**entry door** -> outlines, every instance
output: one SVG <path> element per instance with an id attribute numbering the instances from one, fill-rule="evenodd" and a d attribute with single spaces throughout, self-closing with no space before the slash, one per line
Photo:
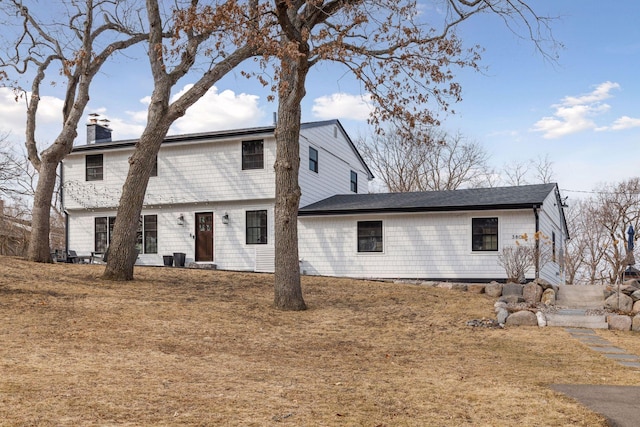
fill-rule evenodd
<path id="1" fill-rule="evenodd" d="M 195 213 L 196 231 L 196 242 L 195 261 L 213 262 L 213 212 Z"/>

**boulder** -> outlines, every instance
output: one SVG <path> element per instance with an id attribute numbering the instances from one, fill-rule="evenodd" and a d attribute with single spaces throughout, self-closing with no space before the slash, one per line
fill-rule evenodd
<path id="1" fill-rule="evenodd" d="M 620 294 L 614 293 L 605 300 L 605 308 L 612 310 L 619 310 L 627 312 L 631 311 L 633 307 L 633 302 L 632 298 L 624 294 Z"/>
<path id="2" fill-rule="evenodd" d="M 494 310 L 497 314 L 497 311 L 501 308 L 507 309 L 507 303 L 503 301 L 496 301 L 494 304 Z"/>
<path id="3" fill-rule="evenodd" d="M 640 301 L 636 301 L 633 305 L 632 310 L 633 312 L 640 313 Z"/>
<path id="4" fill-rule="evenodd" d="M 504 325 L 509 317 L 509 313 L 506 308 L 499 308 L 497 311 L 497 319 L 498 323 Z"/>
<path id="5" fill-rule="evenodd" d="M 523 286 L 523 295 L 525 302 L 533 304 L 540 302 L 543 290 L 538 284 L 532 282 Z"/>
<path id="6" fill-rule="evenodd" d="M 512 295 L 519 296 L 523 296 L 523 285 L 515 283 L 508 283 L 502 286 L 502 295 L 505 296 Z"/>
<path id="7" fill-rule="evenodd" d="M 499 301 L 503 301 L 509 304 L 516 304 L 525 302 L 523 296 L 511 295 L 502 295 L 504 296 L 500 297 Z"/>
<path id="8" fill-rule="evenodd" d="M 632 331 L 640 331 L 640 314 L 637 315 L 632 318 L 632 328 L 631 326 Z"/>
<path id="9" fill-rule="evenodd" d="M 534 283 L 541 287 L 544 290 L 554 287 L 549 282 L 542 278 L 537 278 L 532 282 L 530 283 Z"/>
<path id="10" fill-rule="evenodd" d="M 536 312 L 536 316 L 539 328 L 540 327 L 546 327 L 547 325 L 547 323 L 545 315 L 541 311 L 537 311 L 539 312 Z"/>
<path id="11" fill-rule="evenodd" d="M 555 291 L 551 288 L 547 288 L 543 293 L 541 297 L 541 302 L 546 305 L 555 305 L 556 299 L 556 295 Z"/>
<path id="12" fill-rule="evenodd" d="M 620 287 L 620 291 L 625 294 L 628 295 L 630 295 L 639 290 L 638 289 L 636 286 L 623 285 Z"/>
<path id="13" fill-rule="evenodd" d="M 630 331 L 632 324 L 632 320 L 630 316 L 613 314 L 607 317 L 610 331 L 611 330 Z"/>
<path id="14" fill-rule="evenodd" d="M 530 311 L 525 310 L 519 311 L 511 314 L 507 319 L 506 324 L 508 326 L 538 326 L 538 320 L 536 314 Z"/>
<path id="15" fill-rule="evenodd" d="M 640 288 L 640 282 L 636 279 L 628 279 L 623 282 L 623 285 L 637 287 L 635 288 Z"/>
<path id="16" fill-rule="evenodd" d="M 484 293 L 486 284 L 468 284 L 467 286 L 467 290 L 469 293 L 480 294 Z"/>
<path id="17" fill-rule="evenodd" d="M 486 294 L 491 297 L 499 297 L 502 295 L 502 291 L 503 285 L 499 283 L 494 282 L 490 282 L 492 283 L 487 284 L 484 289 Z"/>
<path id="18" fill-rule="evenodd" d="M 634 292 L 630 295 L 634 302 L 640 300 L 640 290 Z"/>
<path id="19" fill-rule="evenodd" d="M 438 285 L 439 288 L 449 289 L 448 290 L 466 291 L 467 289 L 467 285 L 465 284 L 459 283 L 455 283 L 443 282 Z"/>

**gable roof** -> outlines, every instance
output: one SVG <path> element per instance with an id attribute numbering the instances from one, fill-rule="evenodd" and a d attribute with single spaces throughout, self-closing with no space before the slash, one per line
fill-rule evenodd
<path id="1" fill-rule="evenodd" d="M 173 135 L 166 136 L 162 143 L 163 145 L 211 140 L 218 140 L 239 137 L 253 137 L 261 135 L 274 136 L 275 132 L 275 125 L 270 126 L 256 127 L 229 130 L 215 131 L 189 134 Z M 301 130 L 325 126 L 336 125 L 347 141 L 351 149 L 365 169 L 370 180 L 374 178 L 373 174 L 355 146 L 338 119 L 301 123 Z M 105 150 L 134 147 L 139 139 L 124 140 L 92 143 L 73 147 L 72 153 L 99 150 Z"/>
<path id="2" fill-rule="evenodd" d="M 519 186 L 421 192 L 336 195 L 299 209 L 299 216 L 336 215 L 371 213 L 464 211 L 469 210 L 523 209 L 541 205 L 547 196 L 553 191 L 557 191 L 557 183 Z"/>

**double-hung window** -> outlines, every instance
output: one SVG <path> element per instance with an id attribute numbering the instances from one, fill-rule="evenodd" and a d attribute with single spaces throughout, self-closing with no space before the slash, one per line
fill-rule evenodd
<path id="1" fill-rule="evenodd" d="M 490 218 L 472 218 L 472 251 L 498 251 L 498 217 L 492 217 Z"/>
<path id="2" fill-rule="evenodd" d="M 97 154 L 93 155 L 88 155 L 85 157 L 86 167 L 86 181 L 98 181 L 103 180 L 103 154 Z"/>
<path id="3" fill-rule="evenodd" d="M 104 253 L 107 249 L 111 241 L 114 226 L 116 217 L 95 217 L 94 234 L 94 248 L 95 252 Z"/>
<path id="4" fill-rule="evenodd" d="M 267 244 L 267 210 L 258 210 L 256 211 L 246 211 L 246 244 Z"/>
<path id="5" fill-rule="evenodd" d="M 242 141 L 242 170 L 260 169 L 264 169 L 264 145 L 262 140 L 255 140 L 251 141 Z"/>
<path id="6" fill-rule="evenodd" d="M 157 215 L 145 215 L 140 217 L 136 238 L 136 250 L 140 253 L 157 253 Z M 103 253 L 108 249 L 112 239 L 116 217 L 95 217 L 95 223 L 94 234 L 95 244 L 94 248 L 96 252 Z"/>
<path id="7" fill-rule="evenodd" d="M 145 215 L 140 217 L 137 233 L 136 248 L 138 253 L 153 254 L 157 253 L 157 215 Z"/>
<path id="8" fill-rule="evenodd" d="M 358 252 L 383 252 L 383 240 L 382 221 L 358 221 L 357 226 Z"/>
<path id="9" fill-rule="evenodd" d="M 356 172 L 355 171 L 351 171 L 350 174 L 350 188 L 351 192 L 358 193 L 358 177 Z"/>
<path id="10" fill-rule="evenodd" d="M 318 155 L 318 150 L 312 147 L 309 147 L 309 170 L 318 173 L 319 160 Z"/>

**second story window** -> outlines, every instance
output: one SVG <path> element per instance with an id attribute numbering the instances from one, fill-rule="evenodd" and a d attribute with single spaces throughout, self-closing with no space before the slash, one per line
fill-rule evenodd
<path id="1" fill-rule="evenodd" d="M 103 180 L 103 154 L 97 154 L 93 155 L 87 155 L 85 159 L 86 163 L 86 181 L 98 181 Z"/>
<path id="2" fill-rule="evenodd" d="M 357 173 L 353 171 L 351 171 L 350 174 L 350 188 L 351 192 L 357 193 L 358 191 L 358 180 Z"/>
<path id="3" fill-rule="evenodd" d="M 311 147 L 309 147 L 309 170 L 310 170 L 317 173 L 318 171 L 318 152 L 315 148 Z"/>
<path id="4" fill-rule="evenodd" d="M 154 161 L 154 164 L 150 174 L 151 177 L 155 177 L 158 176 L 158 163 L 157 154 Z"/>
<path id="5" fill-rule="evenodd" d="M 254 141 L 242 141 L 242 170 L 260 169 L 264 168 L 263 140 L 256 140 Z"/>

